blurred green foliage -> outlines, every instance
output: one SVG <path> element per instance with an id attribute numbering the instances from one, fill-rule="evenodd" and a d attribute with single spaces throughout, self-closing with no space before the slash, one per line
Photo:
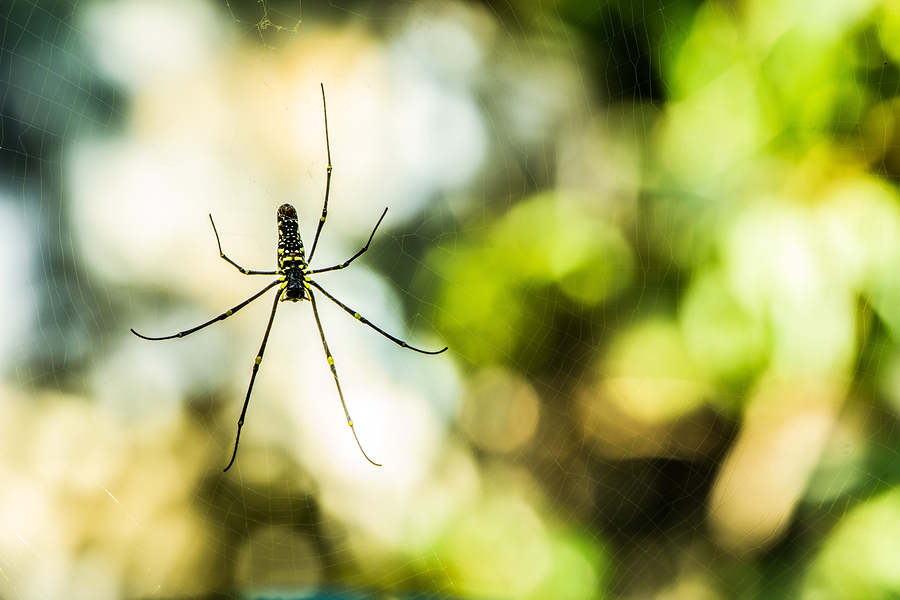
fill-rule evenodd
<path id="1" fill-rule="evenodd" d="M 637 80 L 606 74 L 609 101 L 654 105 L 660 117 L 647 125 L 637 214 L 626 218 L 596 211 L 597 200 L 559 190 L 542 190 L 463 235 L 454 247 L 443 245 L 431 254 L 430 264 L 439 279 L 434 322 L 451 348 L 475 368 L 503 365 L 537 378 L 552 354 L 574 341 L 558 334 L 558 318 L 579 305 L 603 321 L 599 328 L 585 330 L 582 341 L 594 347 L 599 384 L 586 379 L 573 385 L 593 386 L 635 418 L 669 423 L 706 405 L 740 419 L 763 381 L 780 380 L 819 382 L 845 391 L 862 414 L 853 459 L 826 447 L 815 472 L 797 470 L 797 477 L 810 479 L 798 501 L 841 515 L 842 507 L 854 506 L 835 528 L 789 542 L 806 546 L 753 562 L 748 556 L 717 566 L 720 588 L 741 597 L 766 584 L 759 575 L 779 560 L 784 590 L 803 588 L 805 598 L 886 598 L 900 595 L 899 504 L 895 488 L 867 500 L 868 491 L 900 483 L 896 445 L 878 431 L 895 426 L 900 403 L 900 208 L 897 185 L 900 175 L 900 5 L 893 1 L 825 2 L 794 0 L 696 3 L 595 2 L 522 0 L 518 9 L 535 20 L 551 17 L 596 47 L 622 53 L 601 63 L 619 75 L 630 70 Z M 646 301 L 673 293 L 676 305 Z M 670 272 L 664 279 L 653 275 L 653 269 Z M 822 409 L 832 410 L 825 392 Z M 875 482 L 871 465 L 880 464 Z"/>
<path id="2" fill-rule="evenodd" d="M 478 365 L 529 365 L 533 369 L 540 368 L 547 353 L 546 337 L 553 326 L 553 313 L 561 302 L 584 305 L 597 305 L 614 296 L 627 286 L 632 276 L 634 258 L 623 234 L 606 220 L 591 213 L 587 205 L 565 195 L 548 194 L 531 198 L 517 205 L 474 238 L 465 240 L 455 248 L 439 248 L 431 257 L 431 266 L 441 279 L 439 307 L 435 322 L 439 331 L 459 355 Z"/>
<path id="3" fill-rule="evenodd" d="M 855 507 L 849 511 L 829 535 L 809 569 L 803 591 L 803 600 L 814 600 L 839 597 L 848 600 L 869 600 L 895 598 L 900 594 L 900 572 L 897 568 L 897 559 L 900 554 L 900 489 L 894 489 Z"/>

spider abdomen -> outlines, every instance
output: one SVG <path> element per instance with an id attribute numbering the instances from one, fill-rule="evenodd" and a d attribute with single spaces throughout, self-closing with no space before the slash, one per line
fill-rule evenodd
<path id="1" fill-rule="evenodd" d="M 307 299 L 307 295 L 305 281 L 308 264 L 305 258 L 305 252 L 302 240 L 299 233 L 299 226 L 297 212 L 291 204 L 283 204 L 278 209 L 277 214 L 278 236 L 278 259 L 279 267 L 283 274 L 283 285 L 284 293 L 281 300 L 295 302 Z"/>
<path id="2" fill-rule="evenodd" d="M 280 270 L 287 270 L 296 267 L 305 269 L 307 265 L 303 243 L 300 236 L 297 212 L 291 204 L 283 204 L 278 208 L 277 215 L 278 237 L 278 261 Z"/>

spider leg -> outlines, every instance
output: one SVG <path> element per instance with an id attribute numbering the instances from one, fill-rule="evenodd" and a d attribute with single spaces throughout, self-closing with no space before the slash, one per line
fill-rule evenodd
<path id="1" fill-rule="evenodd" d="M 220 257 L 225 260 L 243 274 L 248 275 L 277 275 L 279 271 L 270 271 L 248 270 L 242 267 L 224 254 L 218 233 L 211 214 L 209 216 L 217 241 Z"/>
<path id="2" fill-rule="evenodd" d="M 327 116 L 327 107 L 325 99 L 324 85 L 320 83 L 323 101 L 323 110 L 325 129 L 327 156 L 327 163 L 326 188 L 324 198 L 324 204 L 309 256 L 308 263 L 312 261 L 313 256 L 316 249 L 320 233 L 326 220 L 332 173 L 332 167 L 330 151 L 330 145 L 328 133 Z"/>
<path id="3" fill-rule="evenodd" d="M 272 326 L 275 315 L 283 289 L 279 289 L 275 296 L 274 303 L 260 348 L 255 360 L 247 392 L 239 419 L 237 422 L 237 430 L 233 454 L 230 461 L 223 471 L 226 472 L 230 469 L 236 458 L 240 435 L 244 422 L 254 382 L 261 363 L 267 342 Z"/>
<path id="4" fill-rule="evenodd" d="M 308 283 L 323 293 L 326 297 L 339 306 L 345 311 L 359 321 L 375 330 L 401 347 L 413 350 L 420 353 L 432 355 L 439 354 L 447 350 L 448 346 L 438 351 L 428 351 L 417 348 L 398 338 L 393 336 L 372 323 L 360 314 L 337 299 L 316 282 L 310 279 Z"/>
<path id="5" fill-rule="evenodd" d="M 318 269 L 308 271 L 309 274 L 315 274 L 338 270 L 344 269 L 360 256 L 367 251 L 377 229 L 381 223 L 389 208 L 385 208 L 385 209 L 372 232 L 367 242 L 360 251 L 343 263 L 328 268 Z"/>
<path id="6" fill-rule="evenodd" d="M 382 465 L 371 460 L 363 449 L 355 431 L 353 420 L 350 416 L 341 388 L 334 359 L 329 349 L 317 309 L 315 297 L 311 289 L 307 288 L 314 315 L 328 363 L 332 372 L 347 421 L 349 425 L 360 450 L 365 458 L 372 464 L 380 467 Z"/>
<path id="7" fill-rule="evenodd" d="M 184 337 L 231 316 L 275 286 L 282 282 L 278 279 L 268 285 L 260 291 L 244 301 L 216 317 L 200 325 L 190 329 L 182 331 L 173 335 L 161 337 L 149 337 L 138 333 L 132 327 L 131 332 L 138 337 L 146 340 L 157 341 Z"/>

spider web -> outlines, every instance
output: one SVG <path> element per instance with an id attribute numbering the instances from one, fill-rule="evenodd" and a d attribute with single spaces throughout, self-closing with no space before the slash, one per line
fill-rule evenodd
<path id="1" fill-rule="evenodd" d="M 303 2 L 287 1 L 10 1 L 0 5 L 0 316 L 0 598 L 413 598 L 881 598 L 899 595 L 900 511 L 897 416 L 900 405 L 900 209 L 897 196 L 899 13 L 888 0 L 851 3 L 651 1 Z M 213 214 L 225 254 L 247 269 L 275 269 L 275 210 L 284 201 L 296 206 L 308 251 L 322 208 L 327 161 L 320 82 L 325 85 L 334 176 L 328 214 L 312 267 L 338 265 L 360 249 L 386 206 L 390 208 L 367 253 L 347 269 L 315 276 L 320 285 L 377 325 L 418 347 L 451 351 L 431 357 L 401 349 L 318 294 L 321 319 L 361 445 L 382 468 L 367 463 L 352 440 L 308 303 L 281 303 L 254 388 L 235 466 L 223 473 L 274 291 L 227 319 L 184 339 L 148 343 L 128 331 L 159 337 L 190 328 L 240 303 L 272 280 L 244 276 L 218 257 L 208 215 Z"/>

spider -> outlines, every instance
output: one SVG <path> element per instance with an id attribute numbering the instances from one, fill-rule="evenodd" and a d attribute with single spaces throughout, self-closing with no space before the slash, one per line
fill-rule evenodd
<path id="1" fill-rule="evenodd" d="M 347 422 L 364 457 L 374 466 L 382 466 L 370 459 L 363 449 L 358 438 L 343 395 L 334 359 L 329 349 L 317 308 L 313 287 L 357 320 L 366 325 L 401 347 L 424 354 L 435 355 L 446 351 L 448 347 L 435 351 L 421 350 L 388 333 L 336 298 L 309 276 L 344 269 L 368 250 L 376 231 L 387 213 L 387 207 L 373 229 L 367 242 L 357 253 L 343 263 L 326 268 L 310 269 L 320 234 L 326 220 L 332 172 L 332 168 L 328 132 L 324 85 L 320 84 L 322 91 L 327 156 L 328 160 L 324 204 L 308 259 L 306 257 L 299 229 L 297 212 L 291 204 L 282 204 L 277 211 L 278 239 L 278 269 L 270 271 L 247 270 L 223 253 L 220 239 L 211 214 L 209 216 L 217 241 L 220 257 L 233 266 L 243 275 L 277 275 L 277 279 L 249 298 L 214 318 L 200 325 L 168 336 L 158 337 L 148 337 L 130 329 L 133 334 L 145 340 L 157 341 L 184 337 L 231 316 L 273 288 L 278 287 L 263 339 L 254 363 L 247 392 L 238 421 L 233 454 L 224 471 L 228 471 L 235 462 L 240 438 L 253 386 L 262 360 L 279 302 L 289 301 L 296 302 L 306 300 L 310 301 L 326 358 L 335 382 Z"/>

